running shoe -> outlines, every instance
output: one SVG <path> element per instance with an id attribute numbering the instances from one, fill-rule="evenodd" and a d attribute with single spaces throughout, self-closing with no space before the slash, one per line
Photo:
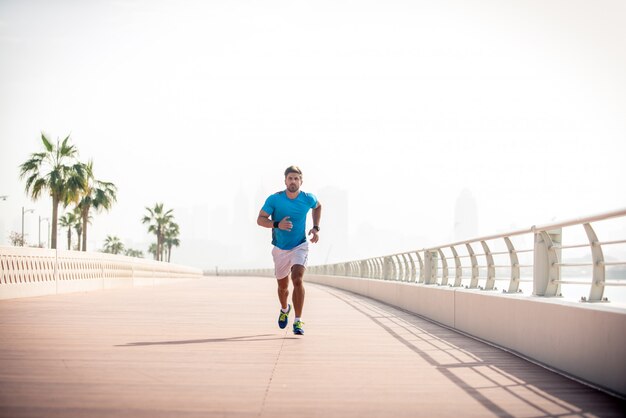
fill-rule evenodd
<path id="1" fill-rule="evenodd" d="M 286 313 L 281 311 L 283 310 L 281 308 L 278 320 L 278 324 L 281 329 L 283 329 L 287 326 L 288 322 L 288 316 L 291 310 L 291 306 L 292 305 L 288 304 L 288 309 Z"/>
<path id="2" fill-rule="evenodd" d="M 293 325 L 293 330 L 294 334 L 299 335 L 304 335 L 304 330 L 303 328 L 304 322 L 300 321 L 296 321 Z"/>

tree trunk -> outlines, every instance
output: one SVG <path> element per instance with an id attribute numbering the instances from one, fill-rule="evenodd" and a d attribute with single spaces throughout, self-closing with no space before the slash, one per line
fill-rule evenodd
<path id="1" fill-rule="evenodd" d="M 85 206 L 81 212 L 82 216 L 82 251 L 87 251 L 87 227 L 89 210 L 89 206 Z"/>
<path id="2" fill-rule="evenodd" d="M 58 210 L 59 200 L 58 196 L 52 195 L 52 205 L 53 205 L 51 236 L 51 249 L 57 249 L 57 230 L 58 214 Z"/>
<path id="3" fill-rule="evenodd" d="M 163 236 L 161 236 L 160 243 L 160 248 L 159 259 L 160 261 L 164 261 L 164 241 Z"/>
<path id="4" fill-rule="evenodd" d="M 68 229 L 67 238 L 68 250 L 71 250 L 71 226 L 69 226 Z"/>
<path id="5" fill-rule="evenodd" d="M 157 230 L 157 253 L 156 257 L 157 261 L 161 261 L 162 259 L 162 236 L 160 226 Z"/>
<path id="6" fill-rule="evenodd" d="M 170 262 L 171 258 L 171 252 L 172 246 L 170 245 L 168 245 L 167 260 L 168 264 Z"/>

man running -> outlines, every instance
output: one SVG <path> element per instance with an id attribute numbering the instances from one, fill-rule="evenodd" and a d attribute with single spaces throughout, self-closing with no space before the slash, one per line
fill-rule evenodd
<path id="1" fill-rule="evenodd" d="M 274 246 L 272 253 L 275 269 L 275 275 L 278 285 L 278 296 L 281 306 L 278 322 L 279 328 L 284 329 L 287 325 L 291 306 L 288 302 L 290 273 L 294 289 L 292 299 L 295 311 L 295 319 L 293 325 L 293 332 L 297 335 L 304 335 L 303 323 L 301 318 L 305 295 L 303 279 L 308 256 L 308 243 L 305 235 L 307 214 L 312 208 L 313 228 L 307 233 L 312 236 L 310 240 L 313 244 L 319 241 L 319 226 L 321 215 L 321 205 L 314 195 L 300 190 L 303 181 L 301 168 L 295 166 L 290 166 L 284 172 L 286 189 L 271 195 L 267 198 L 258 216 L 257 224 L 263 227 L 272 228 L 272 242 Z"/>

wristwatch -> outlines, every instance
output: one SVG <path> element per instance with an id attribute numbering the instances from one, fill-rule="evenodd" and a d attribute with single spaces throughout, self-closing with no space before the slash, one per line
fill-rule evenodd
<path id="1" fill-rule="evenodd" d="M 314 225 L 313 228 L 314 229 L 318 232 L 320 231 L 320 227 L 316 225 Z"/>

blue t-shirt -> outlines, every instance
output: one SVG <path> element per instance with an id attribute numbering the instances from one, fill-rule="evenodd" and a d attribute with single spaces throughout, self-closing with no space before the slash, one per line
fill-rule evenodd
<path id="1" fill-rule="evenodd" d="M 291 231 L 288 231 L 275 228 L 272 229 L 272 244 L 281 249 L 285 250 L 289 250 L 305 242 L 306 240 L 306 217 L 309 210 L 315 208 L 318 203 L 317 198 L 312 194 L 301 191 L 295 199 L 290 199 L 285 191 L 281 191 L 271 195 L 267 198 L 262 208 L 262 210 L 270 215 L 273 221 L 281 221 L 284 217 L 288 216 L 293 225 Z"/>

